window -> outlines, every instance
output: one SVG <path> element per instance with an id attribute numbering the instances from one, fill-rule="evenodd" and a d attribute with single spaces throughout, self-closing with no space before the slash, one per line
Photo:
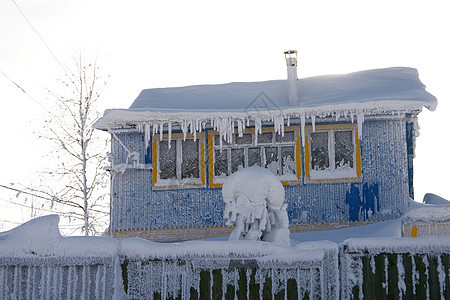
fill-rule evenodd
<path id="1" fill-rule="evenodd" d="M 305 164 L 306 182 L 335 181 L 356 181 L 360 179 L 361 173 L 360 144 L 357 133 L 356 125 L 351 124 L 345 125 L 340 124 L 338 125 L 317 125 L 314 132 L 311 126 L 305 128 Z"/>
<path id="2" fill-rule="evenodd" d="M 193 187 L 205 185 L 204 158 L 204 133 L 198 133 L 195 141 L 193 135 L 188 134 L 185 139 L 183 134 L 174 133 L 169 143 L 168 136 L 164 134 L 162 141 L 156 135 L 152 144 L 153 152 L 153 186 L 156 188 L 179 187 Z"/>
<path id="3" fill-rule="evenodd" d="M 274 132 L 274 128 L 263 128 L 262 133 L 255 136 L 254 129 L 247 129 L 241 137 L 237 134 L 234 135 L 231 143 L 225 141 L 214 131 L 210 131 L 209 136 L 209 182 L 211 187 L 221 187 L 221 185 L 229 175 L 243 168 L 254 166 L 264 167 L 270 170 L 279 177 L 283 184 L 296 184 L 300 183 L 300 148 L 299 131 L 297 127 L 285 127 L 283 136 Z"/>

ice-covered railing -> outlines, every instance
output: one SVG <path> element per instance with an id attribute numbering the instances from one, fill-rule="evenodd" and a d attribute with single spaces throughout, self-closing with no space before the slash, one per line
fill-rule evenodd
<path id="1" fill-rule="evenodd" d="M 285 247 L 274 244 L 254 241 L 231 242 L 195 241 L 180 243 L 162 244 L 134 238 L 121 241 L 100 237 L 63 237 L 58 233 L 58 216 L 45 216 L 31 221 L 0 235 L 0 299 L 18 298 L 35 299 L 109 299 L 118 298 L 145 299 L 179 297 L 185 299 L 193 297 L 201 299 L 218 296 L 227 298 L 259 298 L 263 295 L 272 299 L 275 295 L 298 298 L 323 299 L 337 299 L 338 293 L 337 244 L 329 242 L 300 244 L 296 247 Z"/>
<path id="2" fill-rule="evenodd" d="M 119 242 L 110 238 L 94 237 L 61 237 L 58 226 L 59 218 L 56 214 L 32 220 L 10 231 L 0 233 L 0 299 L 111 299 L 121 297 L 122 289 L 116 281 L 120 274 L 119 254 L 120 246 Z"/>
<path id="3" fill-rule="evenodd" d="M 134 238 L 118 242 L 109 238 L 79 237 L 62 238 L 57 228 L 58 217 L 48 216 L 30 222 L 8 232 L 0 233 L 0 299 L 152 299 L 156 298 L 235 299 L 283 298 L 288 299 L 352 299 L 356 298 L 383 299 L 448 299 L 450 294 L 450 236 L 439 237 L 350 239 L 339 245 L 331 242 L 306 242 L 290 247 L 257 241 L 223 242 L 215 241 L 196 241 L 162 244 Z"/>
<path id="4" fill-rule="evenodd" d="M 304 299 L 338 299 L 339 289 L 337 259 L 338 249 L 336 244 L 329 242 L 300 244 L 296 247 L 283 247 L 275 244 L 255 241 L 227 242 L 205 242 L 195 241 L 171 244 L 161 244 L 139 239 L 122 240 L 122 248 L 125 291 L 130 298 L 149 299 L 157 298 L 206 299 L 256 299 L 265 298 Z"/>
<path id="5" fill-rule="evenodd" d="M 392 238 L 350 239 L 341 244 L 340 262 L 341 286 L 341 299 L 347 299 L 363 298 L 376 299 L 448 299 L 450 292 L 449 280 L 450 276 L 450 236 L 444 237 Z"/>

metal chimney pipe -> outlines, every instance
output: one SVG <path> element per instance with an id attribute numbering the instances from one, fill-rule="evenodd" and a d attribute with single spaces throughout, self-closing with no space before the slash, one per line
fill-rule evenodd
<path id="1" fill-rule="evenodd" d="M 295 50 L 289 50 L 284 52 L 287 66 L 288 82 L 288 91 L 289 103 L 291 106 L 298 105 L 299 103 L 298 79 L 297 76 L 297 51 Z"/>

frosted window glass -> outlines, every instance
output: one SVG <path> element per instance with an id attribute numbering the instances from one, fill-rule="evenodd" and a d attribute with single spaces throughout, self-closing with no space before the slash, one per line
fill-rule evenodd
<path id="1" fill-rule="evenodd" d="M 290 131 L 289 132 L 285 132 L 283 137 L 281 134 L 276 134 L 276 142 L 282 142 L 280 143 L 289 142 L 294 142 L 294 132 Z"/>
<path id="2" fill-rule="evenodd" d="M 261 150 L 258 146 L 258 148 L 249 148 L 248 151 L 248 166 L 250 167 L 255 165 L 257 166 L 261 166 Z"/>
<path id="3" fill-rule="evenodd" d="M 286 146 L 281 148 L 282 168 L 282 175 L 295 175 L 296 171 L 295 156 L 295 151 L 294 146 Z"/>
<path id="4" fill-rule="evenodd" d="M 214 175 L 218 177 L 228 176 L 228 156 L 227 151 L 228 150 L 224 149 L 222 151 L 218 150 L 214 151 L 215 158 L 214 159 Z"/>
<path id="5" fill-rule="evenodd" d="M 269 169 L 271 172 L 277 175 L 278 173 L 278 151 L 277 147 L 265 147 L 265 168 Z"/>
<path id="6" fill-rule="evenodd" d="M 267 133 L 263 133 L 259 135 L 258 136 L 258 144 L 263 143 L 272 143 L 273 141 L 272 142 L 273 133 L 271 132 L 265 132 Z"/>
<path id="7" fill-rule="evenodd" d="M 222 145 L 230 145 L 227 141 L 223 139 L 224 138 L 219 136 L 221 135 L 214 135 L 214 144 L 217 146 L 221 145 L 220 144 L 220 138 L 222 141 Z"/>
<path id="8" fill-rule="evenodd" d="M 190 178 L 200 178 L 199 171 L 199 140 L 194 141 L 193 139 L 187 139 L 184 141 L 182 141 L 182 145 L 181 168 L 181 179 Z"/>
<path id="9" fill-rule="evenodd" d="M 159 141 L 159 163 L 160 175 L 159 173 L 161 179 L 176 179 L 176 141 L 171 141 L 171 148 L 169 149 L 168 145 L 168 141 Z"/>
<path id="10" fill-rule="evenodd" d="M 233 173 L 241 169 L 242 168 L 244 168 L 244 149 L 232 149 L 231 152 L 231 172 Z"/>
<path id="11" fill-rule="evenodd" d="M 235 138 L 235 143 L 238 144 L 245 144 L 250 145 L 252 142 L 252 134 L 243 134 L 242 138 L 236 135 Z"/>
<path id="12" fill-rule="evenodd" d="M 314 170 L 324 170 L 329 169 L 330 165 L 329 159 L 328 138 L 328 132 L 315 132 L 310 134 L 311 150 L 311 168 Z"/>
<path id="13" fill-rule="evenodd" d="M 351 131 L 335 131 L 335 169 L 342 169 L 353 168 L 354 163 L 353 159 L 354 155 L 353 132 Z"/>

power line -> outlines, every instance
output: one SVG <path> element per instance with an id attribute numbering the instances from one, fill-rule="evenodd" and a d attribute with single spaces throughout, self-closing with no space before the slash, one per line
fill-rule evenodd
<path id="1" fill-rule="evenodd" d="M 0 222 L 4 222 L 17 225 L 21 225 L 22 223 L 12 221 L 1 219 L 0 218 Z"/>
<path id="2" fill-rule="evenodd" d="M 0 188 L 2 188 L 25 194 L 49 201 L 52 201 L 52 198 L 49 198 L 35 194 L 22 190 L 6 186 L 2 184 L 0 184 Z M 66 202 L 61 202 L 61 204 L 70 206 L 72 207 L 79 208 L 79 204 L 74 203 L 74 204 Z M 110 213 L 94 209 L 91 208 L 90 211 L 99 213 L 108 214 Z M 58 202 L 58 203 L 60 202 L 56 201 L 54 202 Z"/>
<path id="3" fill-rule="evenodd" d="M 8 76 L 2 71 L 0 69 L 0 73 L 1 73 L 18 88 L 24 93 L 27 94 L 27 92 L 19 85 Z"/>
<path id="4" fill-rule="evenodd" d="M 20 13 L 23 17 L 34 32 L 39 38 L 45 46 L 55 60 L 63 70 L 66 75 L 70 77 L 67 73 L 68 73 L 66 68 L 64 66 L 58 59 L 43 38 L 34 27 L 22 11 L 18 4 L 14 1 L 16 0 L 11 0 L 14 4 Z"/>
<path id="5" fill-rule="evenodd" d="M 27 92 L 17 83 L 2 71 L 0 69 L 0 73 L 2 73 L 5 77 L 6 78 L 11 82 L 25 94 L 32 100 L 37 104 L 46 112 L 52 116 L 54 115 L 47 109 L 47 108 L 31 95 Z"/>

